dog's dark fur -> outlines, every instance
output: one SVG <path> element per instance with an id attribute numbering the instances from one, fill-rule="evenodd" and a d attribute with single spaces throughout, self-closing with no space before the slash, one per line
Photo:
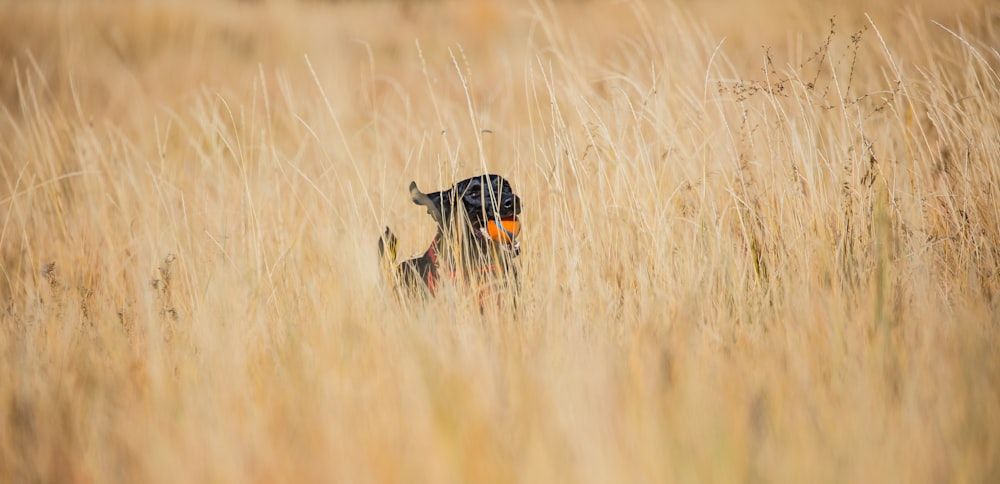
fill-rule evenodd
<path id="1" fill-rule="evenodd" d="M 411 183 L 410 190 L 414 203 L 425 207 L 438 225 L 438 233 L 423 256 L 407 260 L 397 265 L 395 261 L 396 237 L 388 227 L 379 241 L 379 253 L 386 267 L 395 273 L 403 288 L 410 292 L 433 295 L 442 280 L 461 276 L 467 280 L 474 277 L 490 277 L 505 281 L 516 281 L 516 272 L 512 262 L 519 252 L 519 243 L 497 243 L 487 236 L 485 226 L 489 220 L 514 217 L 521 213 L 521 202 L 507 181 L 498 175 L 490 174 L 462 180 L 449 189 L 425 194 L 418 189 L 415 182 Z"/>

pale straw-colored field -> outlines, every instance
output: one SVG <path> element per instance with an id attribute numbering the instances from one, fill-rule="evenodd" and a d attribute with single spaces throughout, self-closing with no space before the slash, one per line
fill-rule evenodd
<path id="1" fill-rule="evenodd" d="M 2 1 L 0 15 L 0 482 L 281 482 L 586 483 L 613 482 L 964 483 L 1000 481 L 1000 6 L 991 1 L 699 2 L 234 2 Z M 422 253 L 433 235 L 432 221 L 406 192 L 411 179 L 428 192 L 484 171 L 505 175 L 525 202 L 518 307 L 479 311 L 473 294 L 456 284 L 428 303 L 400 304 L 379 270 L 375 241 L 386 224 L 396 231 L 403 257 Z"/>

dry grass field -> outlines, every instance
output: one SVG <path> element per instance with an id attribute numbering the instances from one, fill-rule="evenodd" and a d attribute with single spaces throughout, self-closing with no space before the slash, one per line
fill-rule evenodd
<path id="1" fill-rule="evenodd" d="M 1000 483 L 1000 6 L 990 0 L 843 2 L 792 1 L 450 2 L 0 1 L 0 482 L 107 482 L 596 483 L 601 482 Z M 475 296 L 456 283 L 427 303 L 400 302 L 380 273 L 375 241 L 385 225 L 397 231 L 403 257 L 421 253 L 434 233 L 431 219 L 408 198 L 410 180 L 431 191 L 486 170 L 506 176 L 525 202 L 518 307 L 478 309 Z"/>

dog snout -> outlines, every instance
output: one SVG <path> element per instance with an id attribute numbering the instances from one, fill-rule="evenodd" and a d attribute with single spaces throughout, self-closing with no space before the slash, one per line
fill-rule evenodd
<path id="1" fill-rule="evenodd" d="M 501 200 L 501 210 L 504 214 L 511 215 L 516 215 L 520 213 L 520 198 L 516 195 L 512 194 L 505 197 Z"/>

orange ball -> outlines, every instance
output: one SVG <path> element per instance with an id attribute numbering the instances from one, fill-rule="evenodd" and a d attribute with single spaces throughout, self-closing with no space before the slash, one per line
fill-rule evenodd
<path id="1" fill-rule="evenodd" d="M 490 220 L 487 224 L 487 230 L 490 236 L 494 241 L 508 243 L 512 242 L 515 237 L 520 233 L 520 223 L 518 219 L 514 218 L 508 218 L 499 220 L 499 227 L 496 220 Z"/>

